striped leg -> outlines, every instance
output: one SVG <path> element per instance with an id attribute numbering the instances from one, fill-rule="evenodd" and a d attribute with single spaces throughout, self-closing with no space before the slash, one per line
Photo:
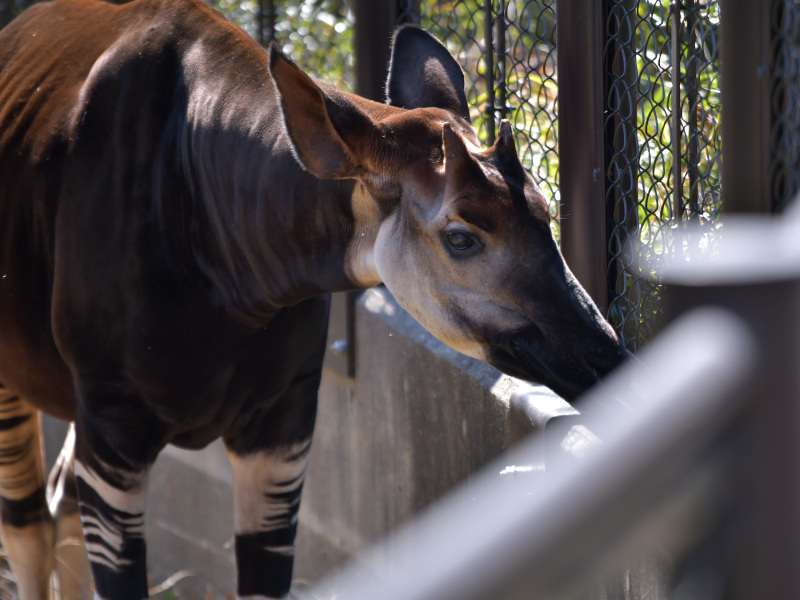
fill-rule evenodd
<path id="1" fill-rule="evenodd" d="M 84 535 L 95 586 L 95 599 L 140 600 L 148 596 L 144 532 L 146 499 L 149 470 L 158 452 L 163 446 L 163 424 L 142 411 L 139 402 L 133 397 L 122 394 L 107 394 L 90 398 L 85 394 L 79 394 L 78 415 L 76 423 L 75 476 Z M 94 407 L 97 412 L 89 412 L 86 407 Z"/>
<path id="2" fill-rule="evenodd" d="M 15 575 L 21 600 L 43 600 L 48 598 L 50 577 L 53 561 L 53 524 L 48 510 L 45 493 L 45 467 L 39 413 L 19 397 L 0 387 L 0 505 L 2 513 L 2 522 L 0 529 L 4 548 Z"/>
<path id="3" fill-rule="evenodd" d="M 233 472 L 235 544 L 238 587 L 237 592 L 239 599 L 281 599 L 287 597 L 291 586 L 298 513 L 316 415 L 317 395 L 322 367 L 308 375 L 300 375 L 267 410 L 250 416 L 242 428 L 229 432 L 224 438 Z M 322 351 L 313 360 L 321 362 Z"/>
<path id="4" fill-rule="evenodd" d="M 147 597 L 144 530 L 144 517 L 146 498 L 147 470 L 136 471 L 113 466 L 96 458 L 84 456 L 76 458 L 75 473 L 84 535 L 95 584 L 95 599 L 123 599 L 141 600 Z"/>
<path id="5" fill-rule="evenodd" d="M 83 535 L 78 504 L 74 467 L 75 441 L 75 427 L 71 424 L 61 452 L 49 478 L 47 494 L 51 513 L 55 521 L 55 574 L 54 586 L 57 598 L 61 600 L 85 600 L 91 598 L 91 573 Z"/>
<path id="6" fill-rule="evenodd" d="M 321 376 L 327 330 L 328 297 L 320 296 L 283 310 L 271 323 L 265 338 L 264 360 L 266 376 L 289 382 L 281 388 L 281 395 L 264 400 L 261 409 L 250 415 L 243 415 L 223 437 L 233 471 L 235 543 L 237 567 L 237 596 L 243 599 L 281 599 L 287 597 L 291 586 L 298 512 L 317 411 L 317 397 Z M 275 389 L 273 384 L 266 382 L 260 389 Z"/>
<path id="7" fill-rule="evenodd" d="M 235 513 L 234 517 L 238 579 L 238 593 L 240 598 L 285 598 L 290 589 L 294 555 L 294 545 L 301 494 L 311 442 L 310 438 L 304 441 L 243 456 L 228 452 L 233 471 Z"/>

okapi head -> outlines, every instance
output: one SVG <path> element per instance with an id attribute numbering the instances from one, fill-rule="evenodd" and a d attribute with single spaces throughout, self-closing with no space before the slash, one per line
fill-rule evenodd
<path id="1" fill-rule="evenodd" d="M 387 87 L 388 105 L 380 105 L 335 90 L 311 79 L 273 48 L 270 63 L 294 153 L 302 165 L 316 177 L 356 179 L 354 197 L 368 198 L 377 220 L 361 270 L 374 272 L 404 308 L 439 339 L 467 355 L 487 361 L 508 374 L 547 385 L 568 400 L 576 397 L 619 363 L 625 354 L 617 336 L 567 267 L 552 234 L 547 200 L 519 161 L 510 124 L 504 120 L 494 146 L 483 150 L 470 120 L 461 68 L 444 46 L 420 28 L 404 26 L 395 35 Z"/>

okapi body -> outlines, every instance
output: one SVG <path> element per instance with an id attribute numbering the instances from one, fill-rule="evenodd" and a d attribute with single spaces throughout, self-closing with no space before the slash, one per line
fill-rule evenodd
<path id="1" fill-rule="evenodd" d="M 620 341 L 567 269 L 550 231 L 546 200 L 518 161 L 509 124 L 503 123 L 495 146 L 483 150 L 470 123 L 461 68 L 442 45 L 419 28 L 403 27 L 395 36 L 385 104 L 368 101 L 311 79 L 273 47 L 267 52 L 198 0 L 140 0 L 117 6 L 93 0 L 60 0 L 34 6 L 0 33 L 0 383 L 0 490 L 3 540 L 25 600 L 47 597 L 55 539 L 84 532 L 96 598 L 146 598 L 144 521 L 148 471 L 166 443 L 197 449 L 222 436 L 233 467 L 236 553 L 239 597 L 284 598 L 290 587 L 297 514 L 314 423 L 327 327 L 329 292 L 363 288 L 382 282 L 422 325 L 454 348 L 574 398 L 622 360 Z M 47 502 L 39 429 L 39 410 L 73 422 L 75 426 L 52 480 L 70 483 Z M 65 597 L 87 594 L 87 581 L 74 584 L 54 565 Z"/>

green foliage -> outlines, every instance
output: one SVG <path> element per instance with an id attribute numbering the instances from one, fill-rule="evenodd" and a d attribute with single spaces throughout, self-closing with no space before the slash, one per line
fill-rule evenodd
<path id="1" fill-rule="evenodd" d="M 274 39 L 281 47 L 284 52 L 311 74 L 326 80 L 341 89 L 351 91 L 354 85 L 353 63 L 354 59 L 353 14 L 346 0 L 304 0 L 291 2 L 275 0 L 275 20 Z M 259 3 L 255 0 L 208 0 L 210 4 L 219 10 L 256 40 L 260 40 L 259 23 Z"/>
<path id="2" fill-rule="evenodd" d="M 313 74 L 326 80 L 340 89 L 352 91 L 354 84 L 353 62 L 354 56 L 353 13 L 344 0 L 305 0 L 301 2 L 283 2 L 279 4 L 275 38 L 285 53 Z"/>

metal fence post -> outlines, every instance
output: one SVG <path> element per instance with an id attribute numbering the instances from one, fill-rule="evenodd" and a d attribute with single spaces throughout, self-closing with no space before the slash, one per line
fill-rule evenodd
<path id="1" fill-rule="evenodd" d="M 358 95 L 377 101 L 384 101 L 385 83 L 390 52 L 390 42 L 392 33 L 397 23 L 400 8 L 397 0 L 356 0 L 353 5 L 355 20 L 356 83 L 355 90 Z"/>
<path id="2" fill-rule="evenodd" d="M 402 4 L 396 0 L 356 0 L 353 5 L 355 20 L 355 92 L 364 97 L 380 102 L 384 100 L 388 61 L 390 57 L 390 45 L 392 33 L 398 22 L 401 12 L 407 16 L 414 14 L 415 2 L 409 1 Z M 326 357 L 326 366 L 347 377 L 355 377 L 355 303 L 360 292 L 346 292 L 332 294 L 328 353 Z"/>
<path id="3" fill-rule="evenodd" d="M 639 340 L 638 330 L 634 335 L 625 330 L 630 328 L 629 316 L 624 313 L 631 313 L 630 299 L 638 290 L 631 290 L 631 277 L 637 256 L 641 254 L 641 241 L 639 231 L 639 169 L 640 151 L 637 127 L 639 103 L 637 52 L 638 4 L 636 0 L 609 0 L 605 21 L 604 70 L 606 78 L 604 89 L 605 166 L 608 266 L 606 270 L 612 309 L 616 314 L 611 317 L 626 343 L 632 343 L 634 350 Z"/>
<path id="4" fill-rule="evenodd" d="M 486 93 L 486 141 L 487 145 L 493 145 L 495 140 L 496 121 L 495 106 L 495 79 L 494 56 L 494 30 L 493 25 L 494 21 L 493 6 L 493 0 L 484 0 L 483 11 L 485 16 L 484 31 L 484 37 L 486 69 L 485 73 Z"/>
<path id="5" fill-rule="evenodd" d="M 723 209 L 726 213 L 745 212 L 767 212 L 771 211 L 770 150 L 771 100 L 770 95 L 770 2 L 755 0 L 720 0 L 722 17 L 720 21 L 720 82 L 723 101 L 722 141 L 723 145 L 722 179 L 725 190 Z"/>
<path id="6" fill-rule="evenodd" d="M 560 0 L 557 15 L 558 46 L 559 122 L 561 217 L 562 250 L 568 264 L 576 276 L 602 310 L 608 307 L 607 260 L 607 241 L 605 197 L 603 117 L 604 106 L 603 89 L 603 3 L 578 0 Z"/>
<path id="7" fill-rule="evenodd" d="M 256 14 L 258 42 L 263 46 L 275 40 L 276 7 L 275 0 L 259 0 Z"/>
<path id="8" fill-rule="evenodd" d="M 13 0 L 0 0 L 0 28 L 4 27 L 5 25 L 9 23 L 14 19 L 15 15 L 13 10 L 14 4 Z"/>

